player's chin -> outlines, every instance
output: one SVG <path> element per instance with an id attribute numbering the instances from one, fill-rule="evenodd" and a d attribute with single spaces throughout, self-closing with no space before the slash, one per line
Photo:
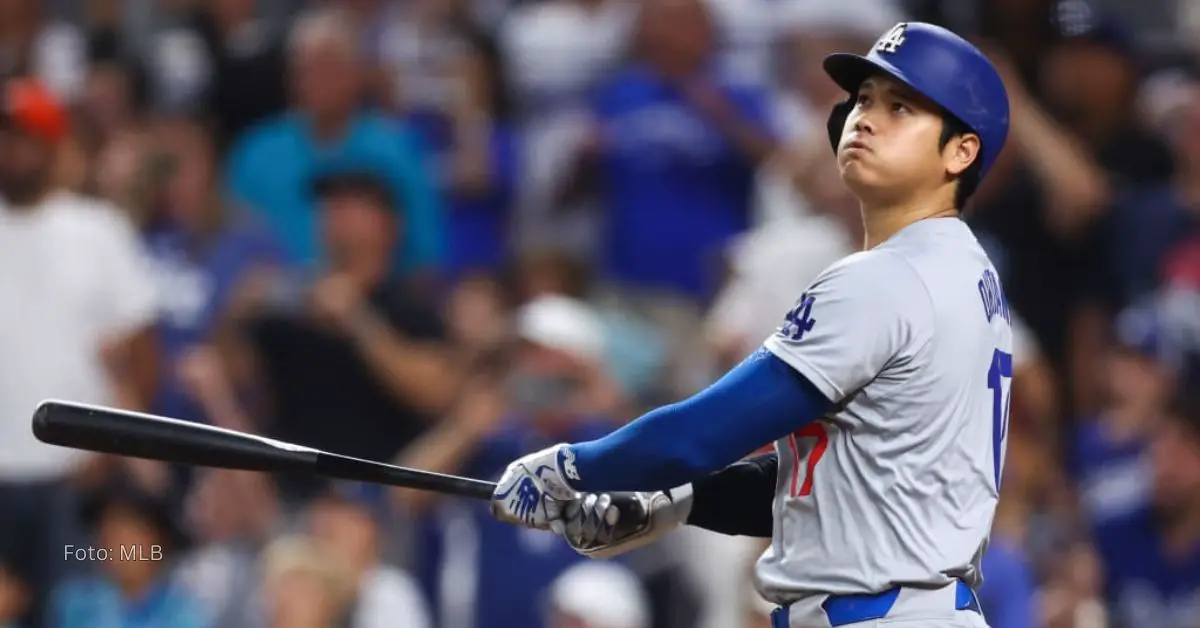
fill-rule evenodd
<path id="1" fill-rule="evenodd" d="M 851 190 L 867 189 L 873 187 L 879 183 L 879 175 L 870 164 L 857 156 L 853 155 L 839 159 L 839 169 L 842 180 Z"/>

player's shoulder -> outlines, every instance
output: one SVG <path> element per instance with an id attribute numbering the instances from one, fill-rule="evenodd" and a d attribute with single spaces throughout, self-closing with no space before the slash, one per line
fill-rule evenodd
<path id="1" fill-rule="evenodd" d="M 931 295 L 919 273 L 902 257 L 889 250 L 878 248 L 854 253 L 835 262 L 818 275 L 798 301 L 800 308 L 809 303 L 818 310 L 838 309 L 846 319 L 866 316 L 878 320 L 906 321 L 906 325 L 919 327 L 932 321 L 934 309 Z"/>
<path id="2" fill-rule="evenodd" d="M 841 289 L 849 288 L 862 289 L 862 297 L 884 298 L 921 287 L 922 281 L 920 275 L 910 262 L 893 250 L 879 247 L 873 249 L 854 253 L 836 261 L 819 274 L 813 286 L 832 286 Z"/>

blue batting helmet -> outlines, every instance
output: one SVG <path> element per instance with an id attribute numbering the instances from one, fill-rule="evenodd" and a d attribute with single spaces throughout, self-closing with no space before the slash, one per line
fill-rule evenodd
<path id="1" fill-rule="evenodd" d="M 881 73 L 892 76 L 931 100 L 955 117 L 980 138 L 981 178 L 990 169 L 1005 143 L 1010 122 L 1009 101 L 1004 84 L 993 64 L 974 46 L 949 30 L 931 24 L 916 22 L 902 22 L 880 37 L 866 56 L 843 53 L 832 54 L 824 60 L 824 70 L 839 86 L 853 95 L 867 77 Z M 836 152 L 845 121 L 852 107 L 853 99 L 835 108 L 829 120 L 830 140 Z"/>

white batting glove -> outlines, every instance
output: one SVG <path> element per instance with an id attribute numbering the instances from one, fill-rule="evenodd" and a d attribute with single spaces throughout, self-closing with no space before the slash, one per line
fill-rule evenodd
<path id="1" fill-rule="evenodd" d="M 509 465 L 498 482 L 491 499 L 490 508 L 492 514 L 499 520 L 537 529 L 551 529 L 551 522 L 563 516 L 562 502 L 569 502 L 580 496 L 567 483 L 560 469 L 564 467 L 573 472 L 573 463 L 564 443 L 521 457 Z"/>
<path id="2" fill-rule="evenodd" d="M 691 485 L 685 485 L 666 492 L 648 492 L 605 494 L 586 494 L 564 503 L 554 503 L 550 509 L 555 513 L 551 528 L 566 539 L 569 545 L 581 554 L 594 558 L 610 558 L 650 544 L 686 522 L 692 503 Z M 628 502 L 636 502 L 636 507 L 630 508 Z"/>

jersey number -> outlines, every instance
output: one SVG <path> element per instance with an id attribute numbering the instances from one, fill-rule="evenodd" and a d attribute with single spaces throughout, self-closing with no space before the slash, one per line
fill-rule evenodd
<path id="1" fill-rule="evenodd" d="M 1000 488 L 1003 468 L 1002 461 L 1004 450 L 1004 444 L 1008 428 L 1011 392 L 1012 370 L 1012 355 L 998 349 L 994 352 L 988 375 L 988 386 L 993 394 L 993 450 L 994 476 L 998 492 Z"/>
<path id="2" fill-rule="evenodd" d="M 813 475 L 816 466 L 828 447 L 828 435 L 825 425 L 819 422 L 814 422 L 787 436 L 793 459 L 790 493 L 792 497 L 806 496 L 811 494 L 813 483 Z M 802 438 L 814 438 L 816 442 L 808 453 L 803 481 L 800 478 L 800 452 L 797 440 Z"/>

